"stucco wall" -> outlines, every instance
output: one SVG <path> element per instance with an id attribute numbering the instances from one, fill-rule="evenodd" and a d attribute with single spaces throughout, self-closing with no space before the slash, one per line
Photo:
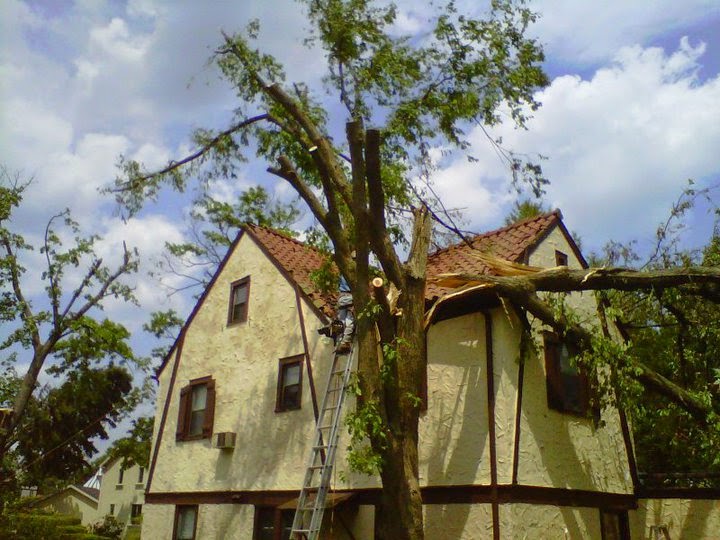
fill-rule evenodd
<path id="1" fill-rule="evenodd" d="M 298 410 L 276 413 L 275 408 L 279 359 L 304 353 L 304 349 L 294 289 L 265 256 L 250 237 L 245 235 L 213 286 L 187 331 L 151 488 L 153 492 L 173 491 L 244 490 L 286 490 L 300 487 L 312 443 L 314 420 L 307 370 L 303 367 L 302 407 Z M 192 379 L 212 375 L 216 382 L 214 432 L 229 431 L 238 433 L 235 451 L 221 451 L 211 447 L 211 440 L 175 442 L 180 389 Z M 322 323 L 304 300 L 302 305 L 315 383 L 319 401 L 324 390 L 332 352 L 331 341 L 316 334 Z M 227 325 L 227 316 L 231 282 L 249 275 L 251 277 L 247 321 L 239 324 Z M 337 487 L 378 485 L 371 479 L 347 474 L 347 483 L 342 483 L 338 474 L 336 482 Z M 162 409 L 174 357 L 161 374 L 158 407 Z M 343 450 L 346 444 L 341 440 L 338 463 L 344 463 Z"/>
<path id="2" fill-rule="evenodd" d="M 639 499 L 638 504 L 638 509 L 629 512 L 632 539 L 643 539 L 651 538 L 650 533 L 652 526 L 666 526 L 671 539 L 677 539 L 720 540 L 720 500 L 680 499 Z"/>
<path id="3" fill-rule="evenodd" d="M 37 504 L 36 503 L 35 507 L 73 516 L 80 518 L 83 525 L 88 525 L 94 523 L 98 520 L 98 515 L 97 502 L 84 495 L 79 493 L 71 488 L 67 488 Z"/>
<path id="4" fill-rule="evenodd" d="M 525 367 L 520 437 L 520 454 L 518 476 L 518 484 L 605 491 L 609 492 L 632 493 L 632 484 L 619 416 L 616 408 L 602 411 L 602 427 L 595 427 L 592 420 L 550 410 L 547 405 L 546 378 L 541 339 L 538 339 L 538 354 L 532 355 L 526 360 Z M 580 262 L 574 255 L 560 229 L 556 227 L 529 257 L 529 264 L 539 266 L 555 266 L 555 249 L 568 254 L 568 267 L 581 268 Z M 595 317 L 595 302 L 593 296 L 586 294 L 573 294 L 567 303 L 587 314 L 589 318 Z M 504 327 L 518 336 L 514 339 L 510 336 L 504 337 L 505 341 L 519 342 L 520 326 Z M 514 359 L 507 357 L 502 360 L 506 365 Z M 497 324 L 498 332 L 504 332 L 503 327 Z M 511 374 L 513 370 L 509 369 L 505 372 Z"/>
<path id="5" fill-rule="evenodd" d="M 427 505 L 423 506 L 425 523 L 425 538 L 430 539 L 457 540 L 488 540 L 493 538 L 491 504 L 448 504 L 446 505 Z"/>
<path id="6" fill-rule="evenodd" d="M 488 427 L 485 337 L 483 314 L 475 313 L 433 324 L 428 331 L 428 409 L 421 419 L 419 428 L 420 442 L 420 480 L 422 485 L 485 484 L 490 483 L 490 469 Z"/>
<path id="7" fill-rule="evenodd" d="M 578 540 L 583 539 L 601 540 L 600 519 L 599 509 L 589 508 L 578 508 L 523 504 L 508 504 L 499 506 L 500 522 L 500 535 L 502 539 L 523 540 Z"/>
<path id="8" fill-rule="evenodd" d="M 113 515 L 118 521 L 129 523 L 131 516 L 131 504 L 143 504 L 145 484 L 147 476 L 147 470 L 143 475 L 143 482 L 138 482 L 140 467 L 136 465 L 124 471 L 122 484 L 120 480 L 121 459 L 111 461 L 107 468 L 103 467 L 103 473 L 101 479 L 100 491 L 97 514 L 99 520 L 110 513 L 110 504 L 115 505 Z"/>
<path id="9" fill-rule="evenodd" d="M 314 421 L 307 372 L 304 367 L 301 410 L 274 413 L 279 359 L 304 353 L 294 289 L 246 234 L 214 284 L 188 330 L 164 428 L 151 491 L 164 492 L 297 490 L 301 486 L 313 436 Z M 428 332 L 428 408 L 420 422 L 420 481 L 422 485 L 490 484 L 485 319 L 479 312 L 432 324 Z M 595 429 L 591 420 L 560 414 L 547 408 L 543 351 L 527 359 L 524 378 L 518 480 L 520 484 L 595 490 L 626 493 L 632 490 L 617 411 L 604 412 L 605 427 Z M 511 483 L 519 366 L 520 320 L 503 308 L 492 309 L 496 438 L 499 484 Z M 211 440 L 175 442 L 179 390 L 193 379 L 210 375 L 216 380 L 215 431 L 237 432 L 237 447 L 231 452 L 211 448 Z M 483 538 L 491 534 L 490 505 L 430 505 L 425 508 L 429 538 Z M 304 300 L 302 304 L 318 400 L 322 398 L 331 356 L 331 343 L 316 332 L 322 323 Z M 225 525 L 241 532 L 252 526 L 253 508 L 240 505 L 201 505 L 199 526 L 217 527 L 201 538 L 214 538 Z M 505 511 L 506 523 L 529 516 L 536 521 L 568 522 L 579 530 L 589 530 L 590 514 L 582 510 L 536 510 L 519 508 Z M 251 279 L 247 322 L 227 326 L 227 315 L 231 282 L 249 275 Z M 554 249 L 568 253 L 571 266 L 580 266 L 560 231 L 556 228 L 530 258 L 530 264 L 554 266 Z M 145 506 L 143 531 L 155 538 L 172 528 L 174 506 L 153 504 Z M 346 433 L 342 432 L 333 487 L 379 487 L 377 479 L 350 474 L 345 463 Z M 158 430 L 175 355 L 160 375 L 156 422 Z M 372 519 L 361 512 L 351 518 L 355 527 L 371 527 Z M 580 296 L 580 305 L 592 299 Z M 591 522 L 600 522 L 595 510 Z"/>

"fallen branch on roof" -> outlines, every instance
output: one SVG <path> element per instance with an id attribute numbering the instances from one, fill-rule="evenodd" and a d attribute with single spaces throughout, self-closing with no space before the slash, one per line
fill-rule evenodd
<path id="1" fill-rule="evenodd" d="M 620 290 L 624 291 L 647 290 L 689 286 L 687 292 L 701 296 L 716 302 L 720 302 L 720 267 L 696 267 L 678 268 L 649 271 L 639 271 L 621 268 L 570 269 L 566 267 L 558 267 L 542 270 L 531 267 L 526 267 L 529 271 L 513 273 L 509 271 L 502 275 L 493 275 L 458 273 L 441 274 L 429 280 L 442 287 L 456 288 L 460 284 L 468 286 L 483 286 L 489 290 L 503 290 L 508 288 L 527 291 L 566 292 L 593 290 Z"/>

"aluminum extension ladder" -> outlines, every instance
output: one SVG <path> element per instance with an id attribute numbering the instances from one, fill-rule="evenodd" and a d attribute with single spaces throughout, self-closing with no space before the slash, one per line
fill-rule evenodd
<path id="1" fill-rule="evenodd" d="M 352 370 L 354 342 L 347 354 L 334 353 L 326 390 L 318 416 L 313 444 L 310 457 L 292 526 L 290 538 L 294 540 L 318 540 L 335 460 L 341 422 L 341 412 Z"/>

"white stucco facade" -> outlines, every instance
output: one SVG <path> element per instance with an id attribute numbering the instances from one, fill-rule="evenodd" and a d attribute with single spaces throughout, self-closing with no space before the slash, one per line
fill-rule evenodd
<path id="1" fill-rule="evenodd" d="M 307 364 L 303 366 L 301 408 L 276 413 L 279 360 L 307 352 L 319 401 L 322 397 L 332 352 L 330 341 L 316 332 L 324 323 L 310 303 L 250 235 L 244 235 L 212 284 L 160 375 L 154 441 L 154 469 L 143 521 L 143 538 L 172 539 L 176 508 L 185 505 L 198 506 L 196 539 L 252 539 L 257 508 L 280 506 L 295 497 L 301 485 L 312 442 L 314 419 Z M 602 421 L 552 411 L 547 404 L 545 366 L 541 349 L 520 361 L 521 322 L 511 307 L 483 302 L 465 312 L 433 323 L 428 330 L 427 408 L 420 421 L 419 475 L 431 503 L 424 505 L 426 537 L 453 540 L 493 538 L 494 526 L 502 538 L 600 538 L 600 508 L 611 504 L 626 509 L 636 503 L 626 444 L 618 410 L 602 410 Z M 344 434 L 339 445 L 333 489 L 354 491 L 359 499 L 327 511 L 323 539 L 374 538 L 374 506 L 368 502 L 380 486 L 379 479 L 351 474 L 346 467 Z M 235 450 L 214 449 L 210 439 L 176 441 L 180 389 L 194 379 L 211 376 L 215 380 L 214 432 L 236 432 Z M 555 226 L 529 254 L 529 265 L 555 267 L 555 250 L 568 254 L 569 267 L 582 267 L 560 226 Z M 228 307 L 232 282 L 250 276 L 247 321 L 228 325 Z M 630 512 L 632 538 L 646 538 L 639 533 L 651 517 L 645 509 Z M 594 314 L 591 295 L 575 295 L 570 302 Z M 676 505 L 662 514 L 687 523 L 689 511 Z"/>

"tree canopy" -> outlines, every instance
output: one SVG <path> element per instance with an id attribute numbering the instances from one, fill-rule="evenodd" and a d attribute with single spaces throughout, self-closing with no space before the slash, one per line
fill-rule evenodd
<path id="1" fill-rule="evenodd" d="M 268 164 L 267 172 L 289 183 L 331 243 L 333 264 L 350 285 L 357 313 L 358 390 L 364 397 L 351 422 L 356 436 L 368 438 L 370 451 L 355 462 L 379 471 L 383 484 L 380 538 L 423 538 L 422 505 L 419 486 L 417 445 L 420 389 L 425 363 L 424 331 L 426 263 L 433 221 L 463 235 L 433 191 L 431 149 L 439 147 L 467 152 L 469 130 L 479 125 L 487 133 L 505 114 L 521 128 L 538 105 L 534 91 L 548 83 L 540 65 L 544 58 L 540 45 L 525 33 L 537 16 L 520 0 L 492 0 L 487 18 L 476 19 L 460 14 L 454 2 L 441 4 L 425 36 L 397 35 L 395 7 L 362 0 L 305 0 L 310 26 L 306 43 L 324 52 L 327 70 L 322 89 L 287 79 L 278 60 L 255 47 L 260 25 L 254 21 L 241 34 L 225 35 L 213 59 L 236 92 L 239 102 L 228 128 L 222 131 L 197 130 L 193 138 L 198 150 L 153 172 L 134 161 L 120 158 L 120 174 L 111 190 L 126 210 L 136 212 L 166 185 L 182 191 L 194 178 L 202 182 L 217 177 L 233 177 L 251 153 Z M 512 302 L 522 315 L 536 318 L 579 347 L 586 370 L 599 372 L 598 366 L 611 366 L 612 377 L 594 377 L 596 399 L 615 399 L 614 383 L 622 377 L 654 388 L 696 417 L 708 420 L 714 409 L 706 400 L 625 354 L 629 347 L 610 338 L 607 320 L 614 322 L 618 313 L 602 304 L 601 327 L 585 328 L 546 291 L 679 289 L 688 294 L 713 296 L 720 277 L 716 268 L 691 267 L 667 272 L 642 273 L 621 269 L 593 269 L 579 273 L 558 269 L 533 276 L 498 278 L 467 276 L 491 283 L 497 294 Z M 510 180 L 539 194 L 547 181 L 537 164 L 523 161 L 489 136 L 488 141 L 507 162 Z M 367 287 L 375 273 L 371 261 L 385 280 L 373 293 Z M 388 300 L 389 290 L 403 291 L 395 305 Z M 323 99 L 323 91 L 333 96 L 341 109 Z"/>
<path id="2" fill-rule="evenodd" d="M 104 301 L 111 297 L 133 302 L 132 289 L 121 279 L 138 268 L 135 253 L 125 249 L 117 266 L 110 267 L 94 253 L 98 235 L 83 236 L 67 209 L 49 218 L 38 251 L 42 263 L 27 271 L 25 264 L 34 249 L 14 228 L 13 213 L 21 204 L 28 184 L 19 174 L 0 167 L 0 319 L 5 330 L 0 348 L 6 355 L 2 361 L 5 371 L 0 388 L 1 405 L 11 408 L 11 415 L 0 431 L 0 482 L 5 487 L 17 481 L 17 474 L 36 480 L 51 475 L 60 478 L 76 473 L 96 450 L 90 438 L 107 437 L 106 426 L 112 426 L 137 403 L 143 392 L 140 388 L 132 389 L 132 377 L 127 367 L 145 368 L 145 361 L 136 358 L 128 343 L 130 334 L 123 326 L 99 315 Z M 44 295 L 29 297 L 26 291 L 36 282 L 42 282 Z M 43 369 L 51 382 L 38 389 L 38 380 Z"/>

